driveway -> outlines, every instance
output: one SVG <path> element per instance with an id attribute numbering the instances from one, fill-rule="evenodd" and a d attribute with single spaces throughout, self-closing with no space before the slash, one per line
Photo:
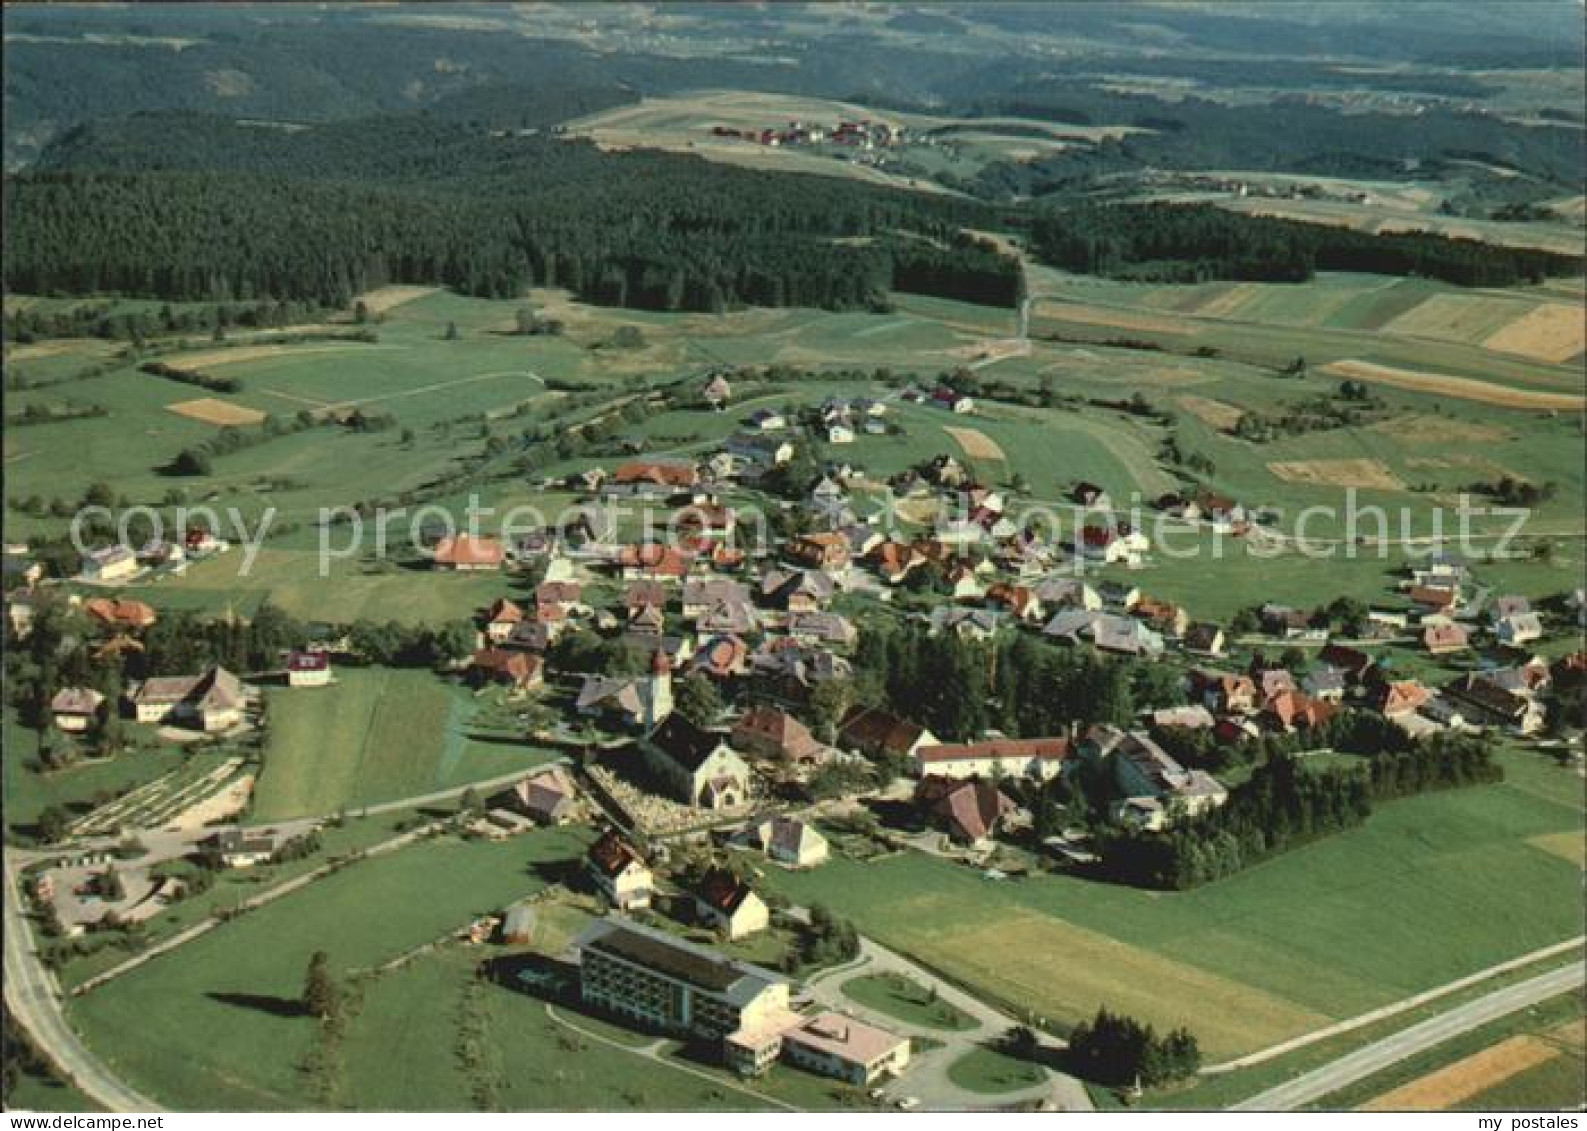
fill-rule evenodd
<path id="1" fill-rule="evenodd" d="M 1018 1025 L 1018 1021 L 969 993 L 941 979 L 903 955 L 862 936 L 858 960 L 821 972 L 805 982 L 808 993 L 820 1004 L 911 1037 L 926 1037 L 943 1045 L 914 1056 L 904 1076 L 885 1086 L 889 1099 L 911 1096 L 919 1100 L 922 1109 L 936 1111 L 981 1110 L 1042 1101 L 1054 1111 L 1090 1111 L 1094 1109 L 1083 1085 L 1072 1077 L 1048 1070 L 1048 1082 L 1012 1092 L 989 1094 L 964 1090 L 947 1077 L 948 1068 L 967 1053 Z M 975 1022 L 975 1028 L 952 1031 L 912 1025 L 890 1015 L 861 1005 L 842 993 L 841 986 L 855 976 L 897 973 L 936 991 L 938 999 L 960 1010 Z M 1045 1047 L 1057 1051 L 1063 1045 L 1044 1038 Z"/>

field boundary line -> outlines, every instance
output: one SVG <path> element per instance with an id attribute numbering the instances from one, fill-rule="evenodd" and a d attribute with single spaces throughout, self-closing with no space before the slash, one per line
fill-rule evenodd
<path id="1" fill-rule="evenodd" d="M 1479 971 L 1459 979 L 1300 1036 L 1248 1055 L 1201 1068 L 1201 1076 L 1219 1075 L 1259 1064 L 1315 1043 L 1389 1018 L 1522 967 L 1581 948 L 1587 941 L 1587 936 L 1578 936 L 1570 940 L 1544 947 Z"/>

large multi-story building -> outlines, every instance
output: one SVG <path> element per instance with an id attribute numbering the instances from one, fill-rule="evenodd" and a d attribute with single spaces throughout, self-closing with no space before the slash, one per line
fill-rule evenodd
<path id="1" fill-rule="evenodd" d="M 762 1070 L 779 1056 L 782 1033 L 801 1019 L 789 1009 L 790 983 L 771 971 L 726 957 L 669 934 L 614 917 L 595 922 L 579 940 L 581 998 L 585 1003 L 648 1027 L 686 1036 L 723 1041 L 724 1055 L 731 1066 L 750 1073 Z"/>
<path id="2" fill-rule="evenodd" d="M 806 1070 L 858 1084 L 867 1084 L 882 1075 L 901 1073 L 910 1061 L 910 1040 L 839 1013 L 826 1012 L 810 1018 L 791 1010 L 789 982 L 771 971 L 724 956 L 670 934 L 613 916 L 594 923 L 579 940 L 581 998 L 585 1003 L 648 1028 L 719 1042 L 726 1065 L 748 1076 L 762 1073 L 780 1057 Z"/>

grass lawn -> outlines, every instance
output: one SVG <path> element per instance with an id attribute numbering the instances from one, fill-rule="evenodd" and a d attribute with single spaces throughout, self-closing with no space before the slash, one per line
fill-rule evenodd
<path id="1" fill-rule="evenodd" d="M 96 761 L 45 773 L 28 765 L 37 742 L 35 733 L 16 724 L 14 714 L 8 709 L 5 715 L 5 755 L 3 766 L 5 822 L 8 829 L 26 831 L 34 825 L 40 812 L 52 805 L 61 805 L 75 814 L 86 812 L 98 803 L 155 779 L 180 766 L 185 757 L 179 748 L 169 746 L 153 749 L 134 749 L 108 760 Z"/>
<path id="2" fill-rule="evenodd" d="M 961 1088 L 981 1094 L 996 1094 L 1023 1090 L 1043 1083 L 1049 1076 L 1042 1067 L 984 1046 L 976 1048 L 953 1062 L 947 1069 L 948 1079 Z"/>
<path id="3" fill-rule="evenodd" d="M 1160 1029 L 1189 1025 L 1211 1062 L 1258 1049 L 1572 936 L 1580 931 L 1580 870 L 1557 850 L 1557 834 L 1580 836 L 1583 825 L 1579 778 L 1527 755 L 1505 754 L 1512 778 L 1504 784 L 1438 793 L 1382 805 L 1364 827 L 1314 843 L 1221 882 L 1185 893 L 1148 892 L 1055 875 L 999 882 L 935 858 L 913 853 L 863 864 L 841 858 L 811 873 L 769 874 L 766 880 L 800 903 L 822 902 L 855 921 L 860 930 L 1015 1008 L 1070 1025 L 1104 1005 L 1151 1021 Z"/>
<path id="4" fill-rule="evenodd" d="M 538 867 L 579 857 L 589 838 L 583 829 L 544 830 L 503 842 L 465 842 L 450 838 L 430 840 L 390 855 L 357 863 L 261 909 L 251 912 L 69 1004 L 72 1019 L 98 1054 L 130 1083 L 166 1104 L 191 1110 L 298 1109 L 310 1103 L 299 1067 L 314 1043 L 316 1026 L 295 1011 L 310 954 L 327 950 L 334 971 L 372 967 L 545 886 Z M 426 1045 L 424 1055 L 444 1059 L 453 1040 Z M 383 1106 L 378 1094 L 362 1098 L 361 1106 Z M 450 1015 L 454 1002 L 433 1004 L 441 1015 Z"/>
<path id="5" fill-rule="evenodd" d="M 254 817 L 260 821 L 333 813 L 341 809 L 423 794 L 541 764 L 553 756 L 540 748 L 469 737 L 468 720 L 473 710 L 469 692 L 425 671 L 341 668 L 331 687 L 270 691 L 269 732 L 262 772 L 254 801 Z"/>
<path id="6" fill-rule="evenodd" d="M 859 1004 L 880 1011 L 911 1025 L 944 1030 L 961 1030 L 975 1028 L 975 1021 L 949 1002 L 932 999 L 928 991 L 917 982 L 901 974 L 860 975 L 843 983 L 841 989 L 845 996 Z"/>

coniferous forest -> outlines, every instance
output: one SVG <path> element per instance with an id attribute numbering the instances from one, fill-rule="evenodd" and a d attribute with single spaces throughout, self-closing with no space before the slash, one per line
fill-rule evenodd
<path id="1" fill-rule="evenodd" d="M 1007 307 L 1019 300 L 1022 279 L 1017 261 L 960 234 L 962 227 L 998 222 L 990 206 L 817 176 L 789 176 L 711 165 L 693 157 L 650 151 L 607 153 L 588 143 L 495 132 L 411 116 L 284 133 L 196 115 L 144 115 L 119 124 L 73 130 L 39 161 L 39 170 L 10 178 L 5 205 L 8 287 L 28 293 L 123 293 L 175 300 L 232 301 L 283 298 L 343 307 L 358 292 L 389 283 L 439 283 L 478 297 L 508 297 L 530 285 L 566 287 L 592 303 L 658 310 L 717 311 L 740 305 L 863 308 L 896 288 Z"/>

